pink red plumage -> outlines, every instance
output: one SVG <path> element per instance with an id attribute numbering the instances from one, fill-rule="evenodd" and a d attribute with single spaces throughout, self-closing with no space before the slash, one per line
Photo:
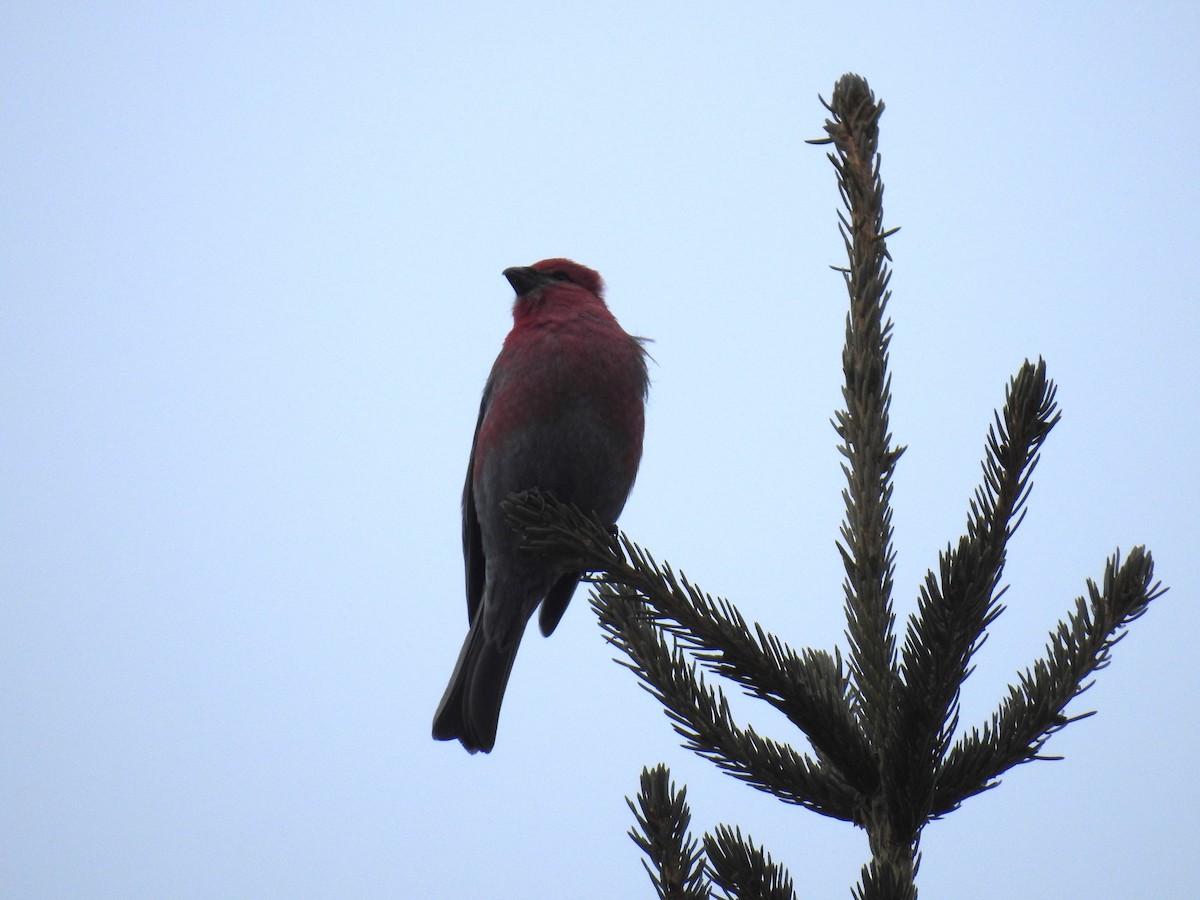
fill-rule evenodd
<path id="1" fill-rule="evenodd" d="M 521 535 L 508 526 L 499 504 L 514 491 L 540 490 L 587 511 L 595 511 L 605 523 L 614 524 L 626 502 L 641 458 L 648 376 L 642 343 L 622 329 L 603 300 L 603 285 L 598 272 L 561 257 L 503 272 L 515 290 L 514 323 L 485 385 L 463 494 L 463 539 L 469 631 L 434 719 L 433 736 L 440 740 L 459 740 L 469 752 L 490 751 L 494 745 L 500 709 L 508 679 L 526 624 L 540 604 L 539 627 L 547 637 L 560 621 L 582 574 L 564 570 L 548 558 L 520 548 Z"/>

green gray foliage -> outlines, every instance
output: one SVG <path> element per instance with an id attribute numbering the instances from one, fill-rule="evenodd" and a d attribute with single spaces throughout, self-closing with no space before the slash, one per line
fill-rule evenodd
<path id="1" fill-rule="evenodd" d="M 1003 612 L 1001 583 L 1008 542 L 1021 522 L 1041 447 L 1060 417 L 1044 361 L 1025 362 L 1011 380 L 986 442 L 982 481 L 969 501 L 966 533 L 939 555 L 937 569 L 927 573 L 899 644 L 893 607 L 892 475 L 903 448 L 893 447 L 888 420 L 890 402 L 887 237 L 883 222 L 877 124 L 883 109 L 863 78 L 846 74 L 834 88 L 825 138 L 846 209 L 838 215 L 848 257 L 844 275 L 850 301 L 843 355 L 845 408 L 834 419 L 843 457 L 845 517 L 838 544 L 844 566 L 848 650 L 794 649 L 756 623 L 752 627 L 730 601 L 708 595 L 628 539 L 551 497 L 522 495 L 508 501 L 509 516 L 526 531 L 530 548 L 557 556 L 594 576 L 593 609 L 627 665 L 662 706 L 687 747 L 737 778 L 788 803 L 861 826 L 868 834 L 872 854 L 852 895 L 863 900 L 913 898 L 920 836 L 925 825 L 993 786 L 1013 766 L 1041 758 L 1046 740 L 1074 720 L 1065 710 L 1106 664 L 1126 629 L 1165 590 L 1154 580 L 1152 555 L 1141 547 L 1108 559 L 1101 582 L 1086 581 L 1087 595 L 1048 637 L 1045 655 L 1024 671 L 986 723 L 959 732 L 959 694 L 989 625 Z M 646 867 L 660 898 L 793 898 L 791 877 L 738 829 L 722 825 L 698 841 L 690 835 L 685 791 L 675 789 L 665 765 L 643 771 L 632 836 L 647 857 Z M 726 680 L 781 711 L 800 733 L 780 741 L 735 720 L 719 682 Z"/>

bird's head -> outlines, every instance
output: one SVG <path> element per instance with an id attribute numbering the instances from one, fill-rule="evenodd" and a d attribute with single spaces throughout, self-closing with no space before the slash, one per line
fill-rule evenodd
<path id="1" fill-rule="evenodd" d="M 581 287 L 597 297 L 603 297 L 604 286 L 600 275 L 594 270 L 566 258 L 552 258 L 537 262 L 531 266 L 509 268 L 504 270 L 503 274 L 512 286 L 518 298 L 526 297 L 549 286 L 567 284 Z"/>

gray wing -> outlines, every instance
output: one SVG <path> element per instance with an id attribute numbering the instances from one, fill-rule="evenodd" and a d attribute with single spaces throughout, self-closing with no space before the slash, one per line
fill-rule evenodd
<path id="1" fill-rule="evenodd" d="M 549 637 L 558 625 L 579 583 L 582 573 L 576 572 L 563 575 L 555 584 L 542 602 L 539 617 L 539 627 L 543 636 Z"/>
<path id="2" fill-rule="evenodd" d="M 477 511 L 474 500 L 473 481 L 476 447 L 480 428 L 488 408 L 494 380 L 489 376 L 482 397 L 466 475 L 462 502 L 463 518 L 462 531 L 468 615 L 469 622 L 473 623 L 481 604 L 485 584 L 486 566 Z"/>

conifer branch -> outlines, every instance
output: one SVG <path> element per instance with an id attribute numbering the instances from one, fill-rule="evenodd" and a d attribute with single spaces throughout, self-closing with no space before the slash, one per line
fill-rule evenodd
<path id="1" fill-rule="evenodd" d="M 910 618 L 902 654 L 903 689 L 899 692 L 892 751 L 887 754 L 897 791 L 895 828 L 915 838 L 932 804 L 934 776 L 957 726 L 959 692 L 970 671 L 970 660 L 982 643 L 985 630 L 1002 611 L 999 585 L 1006 556 L 1007 542 L 1018 527 L 1042 444 L 1057 421 L 1054 383 L 1047 378 L 1043 360 L 1035 365 L 1027 361 L 1008 386 L 1002 415 L 997 414 L 988 434 L 983 481 L 971 502 L 966 532 L 955 549 L 940 554 L 938 575 L 929 572 L 921 589 L 917 612 Z"/>
<path id="2" fill-rule="evenodd" d="M 707 900 L 712 894 L 697 840 L 689 834 L 690 810 L 686 801 L 686 788 L 677 789 L 670 779 L 670 773 L 666 765 L 660 764 L 652 768 L 643 768 L 636 805 L 631 799 L 625 799 L 635 817 L 637 826 L 628 833 L 649 859 L 642 861 L 660 900 Z"/>
<path id="3" fill-rule="evenodd" d="M 755 622 L 753 632 L 739 611 L 727 601 L 707 595 L 621 534 L 616 539 L 595 520 L 547 495 L 529 494 L 512 496 L 504 506 L 512 521 L 526 532 L 526 547 L 555 555 L 576 570 L 596 573 L 593 579 L 638 594 L 654 617 L 655 625 L 667 631 L 708 669 L 743 686 L 749 694 L 770 703 L 806 734 L 829 776 L 863 794 L 871 793 L 877 784 L 876 767 L 850 708 L 849 684 L 839 656 L 815 649 L 798 653 Z M 680 697 L 677 705 L 688 706 L 688 698 Z M 655 686 L 655 690 L 670 689 L 669 684 Z"/>
<path id="4" fill-rule="evenodd" d="M 704 835 L 704 845 L 713 872 L 712 879 L 725 893 L 726 900 L 797 900 L 790 875 L 786 870 L 774 862 L 770 855 L 748 838 L 743 839 L 740 829 L 720 824 L 713 833 Z"/>
<path id="5" fill-rule="evenodd" d="M 1118 552 L 1107 561 L 1102 587 L 1087 579 L 1088 600 L 1078 596 L 1075 611 L 1050 634 L 1045 656 L 1019 675 L 1019 685 L 1010 686 L 1009 695 L 988 723 L 960 738 L 951 749 L 937 775 L 931 813 L 937 817 L 953 810 L 966 798 L 995 786 L 997 777 L 1014 766 L 1037 759 L 1053 759 L 1040 754 L 1045 742 L 1069 723 L 1090 716 L 1091 712 L 1068 717 L 1063 714 L 1068 703 L 1090 687 L 1089 677 L 1109 664 L 1113 647 L 1126 635 L 1126 630 L 1166 589 L 1154 579 L 1153 556 L 1140 546 L 1133 549 L 1122 563 Z"/>
<path id="6" fill-rule="evenodd" d="M 892 597 L 894 558 L 892 546 L 891 478 L 902 449 L 892 449 L 889 430 L 890 380 L 887 369 L 891 322 L 884 319 L 890 276 L 882 207 L 883 187 L 879 171 L 878 122 L 884 108 L 859 76 L 845 75 L 837 83 L 827 108 L 833 116 L 824 125 L 835 151 L 828 155 L 837 172 L 838 188 L 848 214 L 839 213 L 840 227 L 850 264 L 843 272 L 850 299 L 843 356 L 845 409 L 837 413 L 835 428 L 840 438 L 847 486 L 843 493 L 846 513 L 838 545 L 846 573 L 844 585 L 852 676 L 859 720 L 874 747 L 882 746 L 892 709 L 892 695 L 897 685 Z"/>
<path id="7" fill-rule="evenodd" d="M 917 892 L 910 873 L 890 865 L 883 859 L 875 858 L 862 868 L 859 885 L 852 889 L 852 897 L 856 900 L 916 900 Z"/>
<path id="8" fill-rule="evenodd" d="M 678 641 L 668 646 L 665 630 L 642 596 L 625 588 L 602 582 L 592 596 L 592 605 L 611 640 L 630 660 L 622 664 L 634 671 L 645 687 L 664 707 L 686 747 L 736 777 L 784 801 L 806 807 L 835 818 L 853 821 L 859 796 L 819 762 L 814 761 L 785 744 L 779 744 L 735 723 L 727 699 L 720 689 L 707 686 L 695 663 L 689 663 Z"/>
<path id="9" fill-rule="evenodd" d="M 878 124 L 883 108 L 862 78 L 847 74 L 836 83 L 824 129 L 835 149 L 828 156 L 837 174 L 839 191 L 848 214 L 839 213 L 839 226 L 850 263 L 843 273 L 850 301 L 843 355 L 845 409 L 838 412 L 835 423 L 847 485 L 843 495 L 846 512 L 838 545 L 846 573 L 844 586 L 850 668 L 860 722 L 875 756 L 881 789 L 872 795 L 862 814 L 877 868 L 893 873 L 896 883 L 911 884 L 915 871 L 916 840 L 894 805 L 896 771 L 888 752 L 894 735 L 895 698 L 901 687 L 897 664 L 892 597 L 895 555 L 892 545 L 892 477 L 903 448 L 893 449 L 889 430 L 890 388 L 888 353 L 892 324 L 885 316 L 890 276 L 885 232 L 883 226 L 883 191 L 878 150 Z"/>

